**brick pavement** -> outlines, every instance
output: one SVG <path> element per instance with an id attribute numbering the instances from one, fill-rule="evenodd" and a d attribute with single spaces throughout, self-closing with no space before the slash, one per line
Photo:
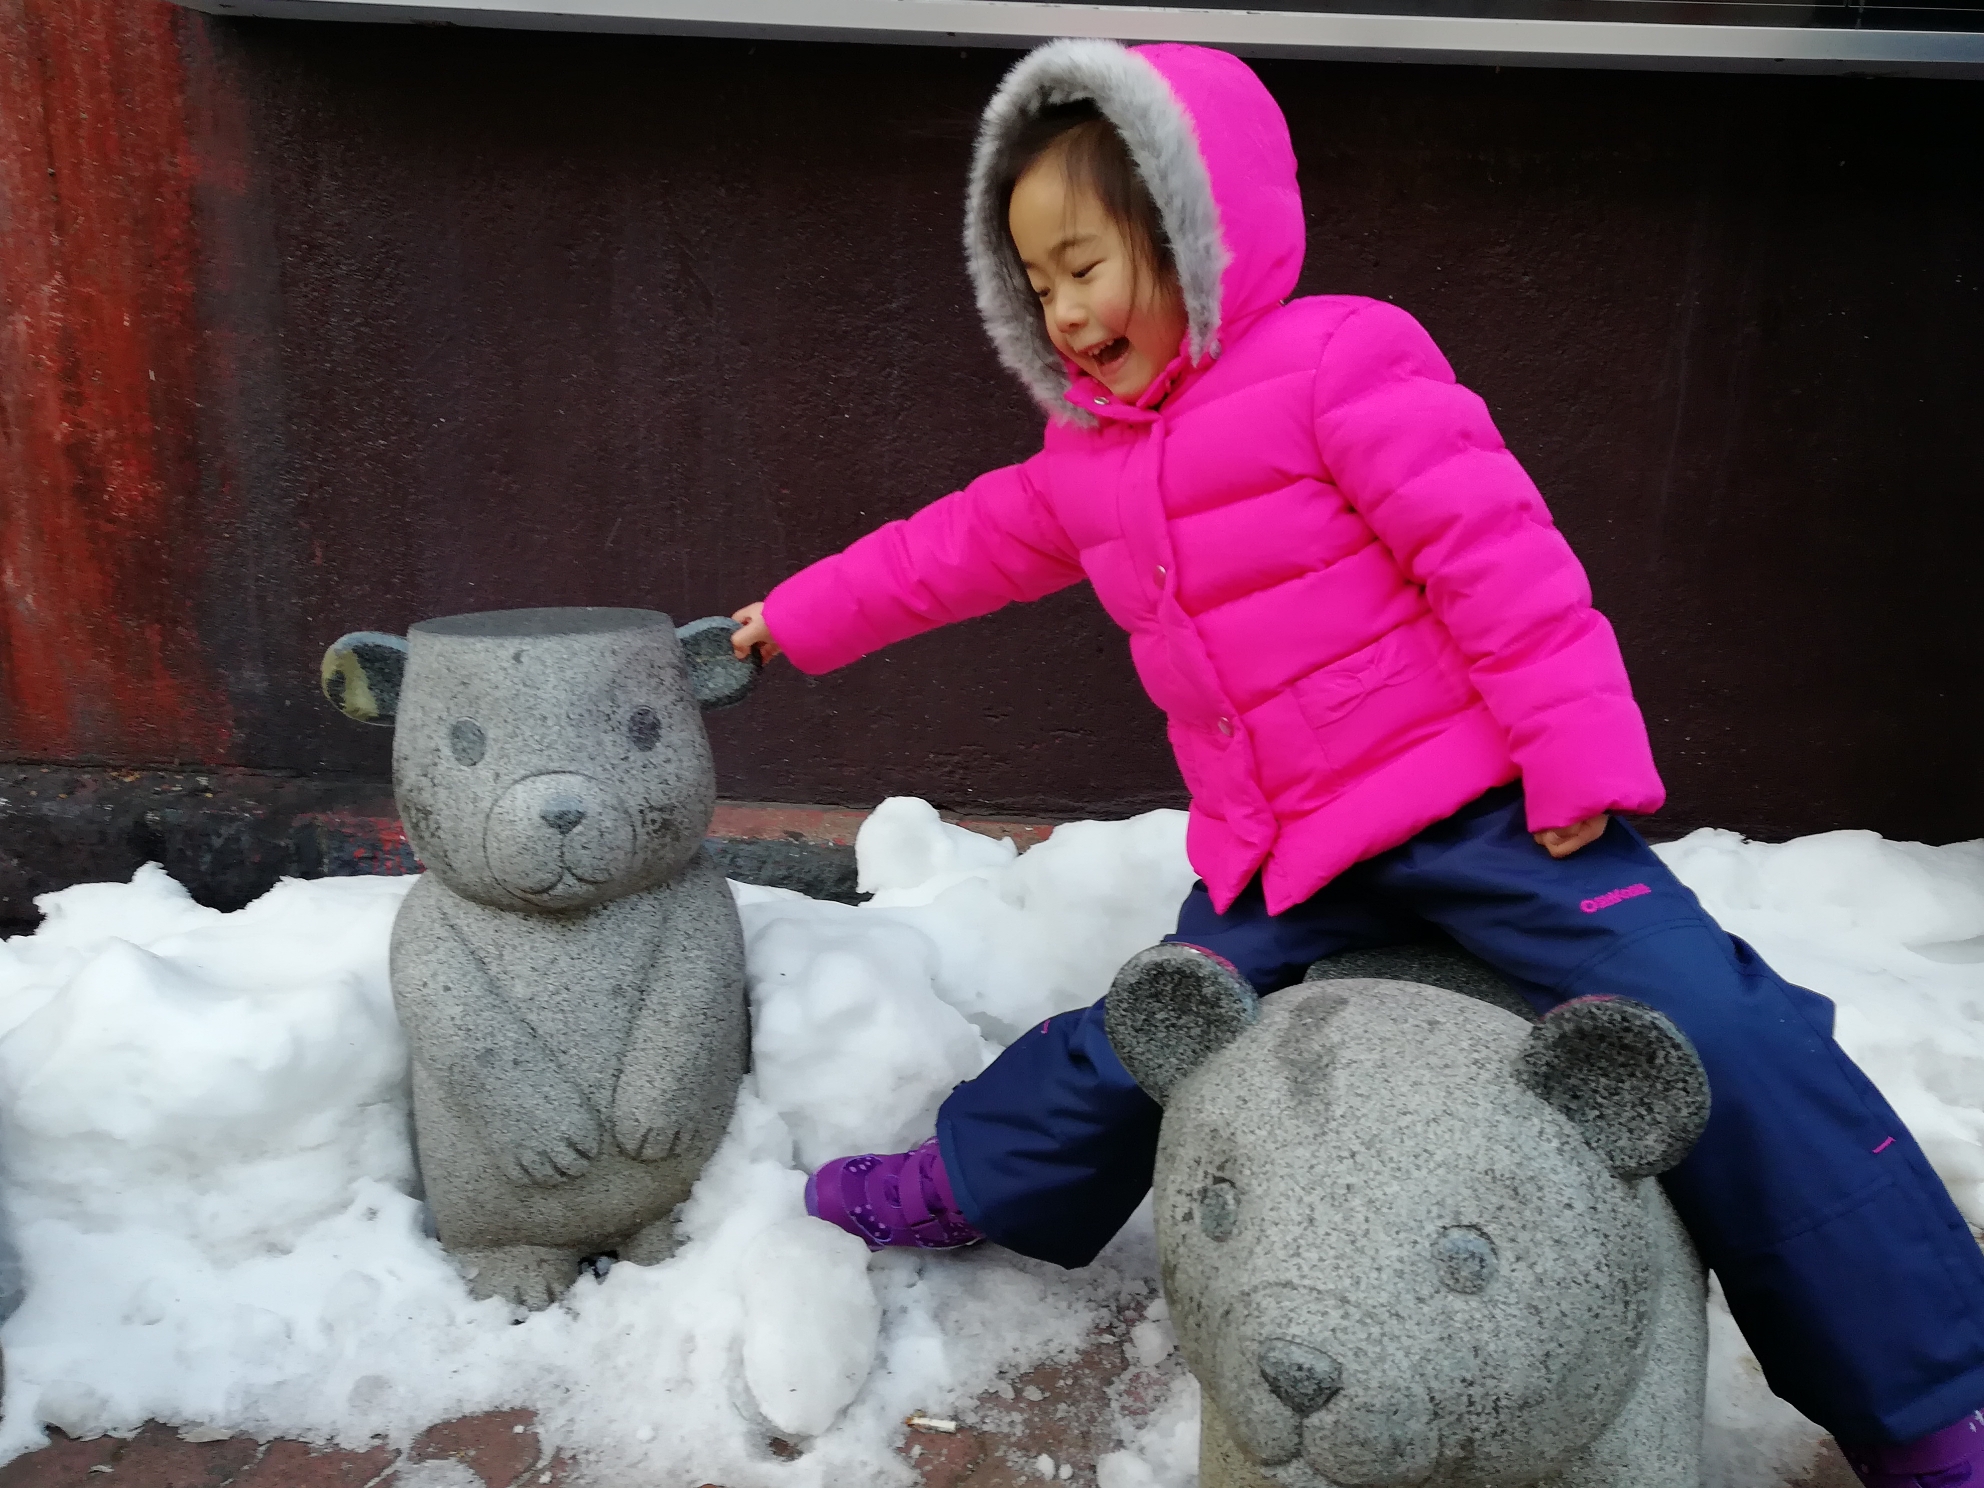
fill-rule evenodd
<path id="1" fill-rule="evenodd" d="M 410 1464 L 448 1460 L 468 1468 L 485 1488 L 589 1488 L 569 1459 L 546 1456 L 527 1411 L 502 1411 L 442 1423 L 426 1431 L 403 1458 L 381 1445 L 365 1451 L 321 1450 L 283 1439 L 262 1444 L 245 1437 L 190 1442 L 168 1427 L 150 1424 L 129 1440 L 107 1437 L 80 1442 L 52 1432 L 51 1445 L 0 1468 L 0 1488 L 392 1488 Z M 955 1415 L 956 1433 L 908 1430 L 900 1450 L 926 1488 L 1043 1488 L 1049 1480 L 1076 1488 L 1096 1488 L 1096 1459 L 1114 1448 L 1112 1404 L 1132 1420 L 1159 1401 L 1179 1366 L 1176 1355 L 1152 1368 L 1128 1368 L 1120 1330 L 1111 1330 L 1071 1363 L 1043 1365 L 1001 1384 Z M 1783 1488 L 1857 1488 L 1850 1472 L 1830 1446 L 1806 1477 Z M 766 1443 L 775 1456 L 797 1455 L 791 1444 L 773 1438 Z M 613 1488 L 699 1488 L 674 1484 L 617 1485 Z"/>

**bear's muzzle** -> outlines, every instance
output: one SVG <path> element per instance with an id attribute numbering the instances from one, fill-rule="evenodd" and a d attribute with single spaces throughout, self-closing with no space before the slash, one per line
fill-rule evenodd
<path id="1" fill-rule="evenodd" d="M 531 904 L 549 908 L 575 907 L 600 901 L 637 865 L 634 819 L 616 792 L 591 777 L 569 771 L 529 776 L 508 788 L 491 808 L 485 827 L 485 848 L 491 874 L 504 889 Z"/>

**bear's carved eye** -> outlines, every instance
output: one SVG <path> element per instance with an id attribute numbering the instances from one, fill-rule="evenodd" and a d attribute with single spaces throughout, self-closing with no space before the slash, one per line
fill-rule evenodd
<path id="1" fill-rule="evenodd" d="M 1224 1241 L 1232 1235 L 1237 1225 L 1240 1201 L 1237 1187 L 1225 1178 L 1214 1178 L 1198 1195 L 1199 1220 L 1202 1231 L 1214 1241 Z"/>
<path id="2" fill-rule="evenodd" d="M 452 725 L 449 732 L 449 744 L 451 752 L 456 760 L 466 766 L 474 766 L 482 760 L 486 752 L 487 742 L 484 730 L 472 720 L 462 718 Z"/>
<path id="3" fill-rule="evenodd" d="M 652 750 L 658 741 L 662 730 L 661 721 L 653 709 L 642 705 L 634 711 L 628 722 L 628 735 L 636 749 L 645 752 Z"/>
<path id="4" fill-rule="evenodd" d="M 1456 1226 L 1444 1230 L 1434 1242 L 1434 1261 L 1440 1281 L 1449 1290 L 1466 1295 L 1483 1292 L 1495 1277 L 1498 1265 L 1496 1248 L 1486 1234 L 1470 1226 Z"/>

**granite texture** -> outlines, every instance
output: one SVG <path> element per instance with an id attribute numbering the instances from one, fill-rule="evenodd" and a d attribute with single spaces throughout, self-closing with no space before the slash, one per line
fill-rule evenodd
<path id="1" fill-rule="evenodd" d="M 1710 1092 L 1699 1058 L 1684 1036 L 1659 1012 L 1624 998 L 1588 997 L 1566 1002 L 1550 1013 L 1524 1047 L 1515 1067 L 1518 1082 L 1569 1117 L 1620 1177 L 1639 1178 L 1665 1172 L 1691 1152 L 1710 1115 Z"/>
<path id="2" fill-rule="evenodd" d="M 1533 1024 L 1488 1001 L 1406 981 L 1322 975 L 1262 1001 L 1255 1020 L 1233 1018 L 1233 977 L 1127 974 L 1110 990 L 1109 1034 L 1132 1074 L 1155 1069 L 1168 1084 L 1154 1189 L 1164 1287 L 1183 1354 L 1204 1387 L 1202 1488 L 1516 1488 L 1697 1488 L 1706 1336 L 1702 1268 L 1647 1164 L 1685 1155 L 1707 1106 L 1698 1060 L 1667 1020 L 1632 1002 L 1576 1002 Z M 1424 975 L 1440 975 L 1421 948 L 1404 948 Z"/>
<path id="3" fill-rule="evenodd" d="M 1196 1068 L 1207 1049 L 1230 1042 L 1259 1018 L 1259 998 L 1228 963 L 1197 948 L 1178 944 L 1162 944 L 1137 953 L 1119 970 L 1105 1004 L 1105 1030 L 1113 1048 L 1145 1092 L 1161 1103 L 1167 1101 L 1176 1084 Z"/>
<path id="4" fill-rule="evenodd" d="M 1502 1008 L 1529 1022 L 1536 1022 L 1536 1012 L 1512 982 L 1492 966 L 1463 950 L 1453 940 L 1442 938 L 1378 948 L 1346 951 L 1312 964 L 1306 975 L 1305 981 L 1371 979 L 1409 982 L 1446 989 Z"/>
<path id="5" fill-rule="evenodd" d="M 742 933 L 725 881 L 703 846 L 714 806 L 714 778 L 692 663 L 667 616 L 640 610 L 566 609 L 470 614 L 413 625 L 397 709 L 394 786 L 410 841 L 427 868 L 394 922 L 391 963 L 394 998 L 411 1047 L 415 1134 L 427 1200 L 440 1241 L 463 1265 L 474 1291 L 541 1308 L 567 1289 L 583 1257 L 605 1251 L 645 1265 L 674 1249 L 673 1216 L 724 1132 L 749 1052 Z M 734 702 L 739 679 L 721 674 L 702 694 Z"/>

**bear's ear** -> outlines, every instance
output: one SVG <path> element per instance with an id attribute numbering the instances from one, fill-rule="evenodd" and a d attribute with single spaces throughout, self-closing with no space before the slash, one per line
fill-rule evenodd
<path id="1" fill-rule="evenodd" d="M 1616 997 L 1585 997 L 1566 1002 L 1542 1018 L 1514 1059 L 1517 1081 L 1571 1119 L 1589 1143 L 1621 1178 L 1636 1179 L 1667 1171 L 1688 1155 L 1706 1124 L 1711 1103 L 1707 1077 L 1693 1045 L 1664 1015 L 1638 1002 Z"/>
<path id="2" fill-rule="evenodd" d="M 745 700 L 752 688 L 763 663 L 754 652 L 748 660 L 737 659 L 729 639 L 740 626 L 728 617 L 715 616 L 697 620 L 677 628 L 676 634 L 684 652 L 694 697 L 704 712 L 733 706 Z"/>
<path id="3" fill-rule="evenodd" d="M 360 631 L 342 636 L 328 648 L 321 663 L 321 683 L 324 696 L 345 714 L 358 722 L 390 727 L 395 720 L 408 649 L 407 639 L 394 634 Z"/>
<path id="4" fill-rule="evenodd" d="M 1259 997 L 1228 963 L 1194 947 L 1165 943 L 1134 955 L 1118 973 L 1105 1000 L 1105 1031 L 1113 1050 L 1142 1089 L 1160 1104 L 1167 1102 L 1176 1087 L 1214 1053 L 1232 1042 L 1259 1018 Z"/>

